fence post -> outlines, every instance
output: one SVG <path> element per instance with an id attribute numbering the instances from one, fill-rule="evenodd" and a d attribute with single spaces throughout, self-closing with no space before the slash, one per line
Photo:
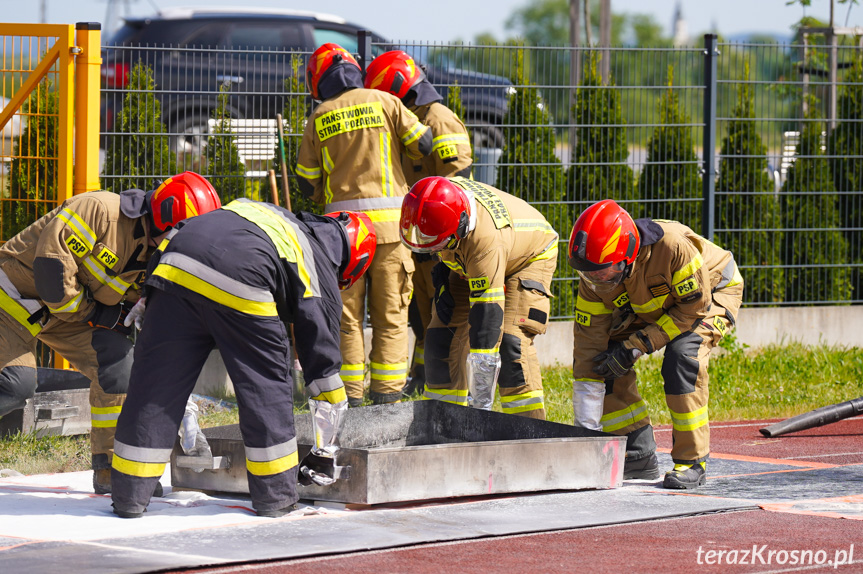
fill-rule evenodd
<path id="1" fill-rule="evenodd" d="M 703 163 L 702 177 L 703 187 L 703 202 L 702 235 L 711 241 L 714 237 L 716 208 L 715 201 L 715 190 L 716 170 L 715 159 L 716 137 L 717 57 L 719 53 L 717 47 L 717 34 L 704 34 L 705 47 L 704 52 L 704 122 L 702 159 Z"/>
<path id="2" fill-rule="evenodd" d="M 76 26 L 76 36 L 77 50 L 75 68 L 75 160 L 73 186 L 73 194 L 101 189 L 99 177 L 99 124 L 100 104 L 101 24 L 92 22 L 78 22 Z"/>
<path id="3" fill-rule="evenodd" d="M 371 46 L 372 42 L 372 32 L 368 30 L 359 30 L 357 33 L 357 38 L 358 54 L 360 58 L 359 63 L 364 73 L 370 61 L 370 57 L 372 52 Z"/>

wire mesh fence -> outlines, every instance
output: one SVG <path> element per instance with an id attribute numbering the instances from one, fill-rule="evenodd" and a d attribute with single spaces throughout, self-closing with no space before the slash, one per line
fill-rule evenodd
<path id="1" fill-rule="evenodd" d="M 474 177 L 527 200 L 541 210 L 559 233 L 562 248 L 577 215 L 593 202 L 610 196 L 636 216 L 679 220 L 734 253 L 746 282 L 746 306 L 860 303 L 863 242 L 863 64 L 863 49 L 848 41 L 831 48 L 813 36 L 801 45 L 723 44 L 708 36 L 704 46 L 677 48 L 628 48 L 497 46 L 374 41 L 361 35 L 356 44 L 365 63 L 386 49 L 406 49 L 425 67 L 428 78 L 446 98 L 448 90 L 459 89 L 464 119 L 474 144 Z M 297 194 L 293 167 L 305 120 L 314 105 L 305 89 L 304 66 L 310 51 L 133 45 L 104 46 L 102 110 L 103 187 L 117 191 L 130 187 L 153 189 L 159 181 L 183 170 L 195 170 L 211 179 L 225 200 L 240 196 L 270 201 L 285 194 L 272 189 L 266 174 L 285 162 L 294 210 L 312 206 Z M 554 284 L 554 318 L 571 317 L 577 275 L 568 267 L 563 247 Z M 285 145 L 278 146 L 276 114 L 284 117 Z"/>

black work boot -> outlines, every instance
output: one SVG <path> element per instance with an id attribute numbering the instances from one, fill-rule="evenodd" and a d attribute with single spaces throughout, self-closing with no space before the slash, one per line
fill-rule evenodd
<path id="1" fill-rule="evenodd" d="M 348 403 L 349 407 L 358 407 L 362 406 L 363 400 L 363 398 L 358 398 L 348 397 Z"/>
<path id="2" fill-rule="evenodd" d="M 666 472 L 662 487 L 670 489 L 693 489 L 706 483 L 706 462 L 701 462 L 692 465 L 680 464 L 675 464 L 674 469 Z"/>
<path id="3" fill-rule="evenodd" d="M 256 512 L 258 516 L 264 517 L 275 518 L 284 516 L 298 509 L 297 503 L 287 506 L 280 509 L 266 510 L 257 510 Z"/>
<path id="4" fill-rule="evenodd" d="M 654 452 L 649 455 L 638 459 L 625 458 L 623 478 L 625 480 L 641 479 L 644 480 L 654 480 L 659 478 L 660 472 L 657 458 Z"/>
<path id="5" fill-rule="evenodd" d="M 146 512 L 146 509 L 140 512 L 129 511 L 123 510 L 118 508 L 112 504 L 113 512 L 116 515 L 122 518 L 138 518 L 142 517 L 143 513 Z"/>

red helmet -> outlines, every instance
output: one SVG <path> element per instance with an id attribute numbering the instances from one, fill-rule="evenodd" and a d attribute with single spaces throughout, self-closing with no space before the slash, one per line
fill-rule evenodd
<path id="1" fill-rule="evenodd" d="M 376 89 L 387 92 L 401 99 L 407 95 L 411 88 L 424 79 L 425 75 L 409 54 L 400 50 L 394 50 L 382 54 L 375 58 L 367 68 L 364 84 L 365 88 Z"/>
<path id="2" fill-rule="evenodd" d="M 440 251 L 452 242 L 462 239 L 466 235 L 470 217 L 470 206 L 467 196 L 463 190 L 444 177 L 426 177 L 417 182 L 404 198 L 401 210 L 400 227 L 401 241 L 415 253 L 430 253 Z"/>
<path id="3" fill-rule="evenodd" d="M 362 72 L 362 69 L 352 55 L 346 50 L 337 44 L 333 43 L 326 43 L 317 48 L 312 55 L 309 61 L 306 72 L 306 81 L 308 90 L 314 99 L 318 100 L 322 99 L 319 92 L 319 86 L 321 81 L 328 72 L 341 65 L 352 65 Z"/>
<path id="4" fill-rule="evenodd" d="M 149 195 L 150 211 L 154 225 L 160 232 L 166 231 L 184 219 L 206 213 L 221 208 L 221 202 L 216 191 L 207 179 L 196 173 L 187 171 L 166 180 L 154 191 Z"/>
<path id="5" fill-rule="evenodd" d="M 595 290 L 608 290 L 619 284 L 624 279 L 627 269 L 634 261 L 639 249 L 640 243 L 639 233 L 631 216 L 613 200 L 608 199 L 596 203 L 584 211 L 574 225 L 569 242 L 568 253 L 569 264 L 578 271 L 579 275 Z"/>
<path id="6" fill-rule="evenodd" d="M 339 286 L 341 290 L 348 289 L 363 275 L 370 265 L 375 253 L 377 236 L 373 225 L 369 216 L 361 212 L 351 212 L 344 211 L 329 213 L 325 215 L 339 221 L 345 229 L 350 250 L 350 254 L 348 260 L 344 265 L 339 278 Z"/>

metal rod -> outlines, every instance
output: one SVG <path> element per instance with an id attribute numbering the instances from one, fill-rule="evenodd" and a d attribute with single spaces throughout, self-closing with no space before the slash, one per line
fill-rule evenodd
<path id="1" fill-rule="evenodd" d="M 292 211 L 290 195 L 289 194 L 289 188 L 286 156 L 284 142 L 284 131 L 283 118 L 280 112 L 276 115 L 278 127 L 278 143 L 281 161 L 281 168 L 282 186 L 286 204 L 286 208 L 290 211 Z"/>

